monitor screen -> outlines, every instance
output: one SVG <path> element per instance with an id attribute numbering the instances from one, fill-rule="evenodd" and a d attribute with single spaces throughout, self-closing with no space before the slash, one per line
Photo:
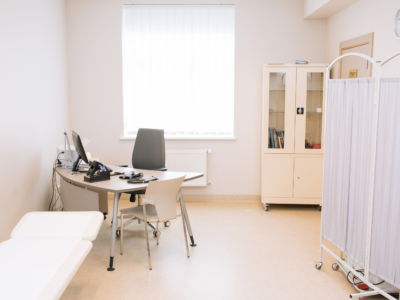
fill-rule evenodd
<path id="1" fill-rule="evenodd" d="M 89 162 L 86 155 L 84 148 L 81 141 L 80 137 L 76 132 L 72 131 L 72 137 L 75 148 L 79 156 L 78 160 L 81 159 L 86 163 L 88 164 Z"/>

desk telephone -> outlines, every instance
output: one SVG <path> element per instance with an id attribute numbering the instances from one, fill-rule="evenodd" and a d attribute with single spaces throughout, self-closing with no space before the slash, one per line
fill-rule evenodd
<path id="1" fill-rule="evenodd" d="M 90 168 L 89 169 L 84 177 L 84 181 L 90 182 L 94 182 L 106 180 L 110 180 L 110 174 L 113 170 L 111 169 L 100 162 L 96 161 L 90 161 L 89 164 Z"/>
<path id="2" fill-rule="evenodd" d="M 110 176 L 122 174 L 117 172 L 111 175 L 111 173 L 113 170 L 108 167 L 97 161 L 89 161 L 90 168 L 86 174 L 84 181 L 90 182 L 94 182 L 106 180 L 110 180 Z M 133 170 L 129 173 L 122 173 L 125 175 L 118 177 L 121 179 L 128 179 L 127 183 L 139 184 L 148 183 L 149 181 L 153 181 L 158 180 L 158 177 L 152 176 L 145 178 L 143 173 L 135 173 Z"/>

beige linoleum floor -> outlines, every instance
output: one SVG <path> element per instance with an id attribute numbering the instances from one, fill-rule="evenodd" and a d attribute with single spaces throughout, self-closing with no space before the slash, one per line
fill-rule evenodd
<path id="1" fill-rule="evenodd" d="M 191 257 L 187 258 L 185 250 L 182 223 L 180 218 L 173 221 L 170 227 L 160 226 L 161 230 L 160 245 L 156 246 L 156 239 L 151 235 L 150 243 L 153 266 L 153 271 L 148 270 L 147 256 L 143 224 L 132 223 L 124 230 L 124 255 L 119 255 L 119 238 L 116 244 L 115 265 L 116 271 L 107 273 L 111 231 L 109 215 L 103 225 L 90 253 L 62 296 L 61 300 L 96 299 L 158 299 L 162 300 L 199 299 L 293 299 L 300 300 L 325 299 L 349 299 L 349 294 L 355 292 L 342 273 L 333 271 L 331 267 L 334 260 L 326 253 L 322 270 L 317 271 L 313 265 L 318 259 L 319 247 L 320 213 L 315 206 L 270 206 L 270 211 L 265 212 L 260 203 L 217 202 L 188 202 L 187 207 L 197 247 L 190 248 Z M 132 206 L 128 201 L 120 201 L 120 208 Z M 110 202 L 110 214 L 113 209 Z"/>

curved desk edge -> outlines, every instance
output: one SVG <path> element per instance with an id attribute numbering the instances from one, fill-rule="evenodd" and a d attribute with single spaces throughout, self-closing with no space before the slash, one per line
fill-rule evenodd
<path id="1" fill-rule="evenodd" d="M 66 169 L 61 167 L 57 167 L 56 171 L 59 175 L 61 177 L 68 182 L 74 183 L 78 185 L 90 187 L 94 189 L 116 193 L 123 193 L 135 191 L 143 190 L 147 188 L 147 184 L 128 184 L 126 180 L 119 179 L 119 176 L 111 176 L 110 180 L 103 181 L 90 183 L 84 181 L 84 177 L 85 173 L 75 173 L 70 169 Z M 126 168 L 110 165 L 106 165 L 109 167 L 115 172 L 128 172 L 133 171 L 136 173 L 142 173 L 146 176 L 155 176 L 160 178 L 160 180 L 165 180 L 180 177 L 186 175 L 184 182 L 196 179 L 205 176 L 201 173 L 185 172 L 163 171 L 142 170 L 140 169 Z"/>

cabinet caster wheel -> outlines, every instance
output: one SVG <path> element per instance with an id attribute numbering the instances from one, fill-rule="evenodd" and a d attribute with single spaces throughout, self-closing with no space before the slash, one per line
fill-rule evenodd
<path id="1" fill-rule="evenodd" d="M 337 271 L 339 269 L 339 265 L 337 263 L 333 263 L 332 265 L 332 269 L 335 271 Z"/>
<path id="2" fill-rule="evenodd" d="M 164 222 L 164 225 L 165 227 L 169 227 L 171 223 L 169 222 L 171 221 L 168 221 Z"/>
<path id="3" fill-rule="evenodd" d="M 121 231 L 119 230 L 116 231 L 116 236 L 119 237 L 120 237 Z"/>
<path id="4" fill-rule="evenodd" d="M 315 267 L 318 271 L 319 270 L 322 268 L 323 263 L 321 262 L 316 264 L 315 263 Z"/>
<path id="5" fill-rule="evenodd" d="M 161 234 L 161 232 L 156 230 L 154 230 L 153 233 L 154 237 L 158 237 L 157 236 L 159 237 Z"/>
<path id="6" fill-rule="evenodd" d="M 264 211 L 268 211 L 268 205 L 267 204 L 263 204 L 263 207 Z"/>
<path id="7" fill-rule="evenodd" d="M 322 211 L 322 206 L 320 204 L 318 207 L 318 211 Z"/>

